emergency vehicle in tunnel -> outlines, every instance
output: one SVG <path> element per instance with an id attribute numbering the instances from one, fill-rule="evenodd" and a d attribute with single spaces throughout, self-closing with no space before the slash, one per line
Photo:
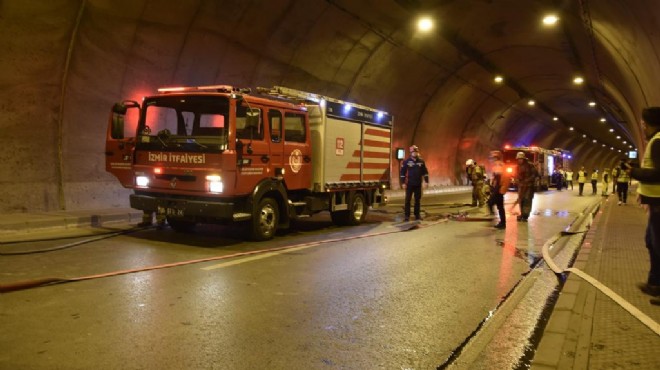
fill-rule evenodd
<path id="1" fill-rule="evenodd" d="M 539 174 L 535 187 L 538 190 L 547 190 L 551 187 L 557 187 L 556 178 L 552 176 L 555 170 L 561 168 L 565 168 L 570 165 L 571 155 L 569 151 L 560 148 L 552 149 L 547 149 L 534 146 L 524 147 L 517 147 L 505 146 L 503 150 L 503 159 L 506 173 L 512 177 L 511 188 L 517 189 L 516 179 L 517 169 L 517 163 L 516 156 L 518 152 L 524 153 L 526 157 L 536 168 Z"/>
<path id="2" fill-rule="evenodd" d="M 266 240 L 272 238 L 277 229 L 289 227 L 292 220 L 328 210 L 334 223 L 342 225 L 355 225 L 364 221 L 369 207 L 383 205 L 386 201 L 384 190 L 389 189 L 393 116 L 372 108 L 284 87 L 258 88 L 255 95 L 248 89 L 219 85 L 159 89 L 159 94 L 145 97 L 142 103 L 127 101 L 115 104 L 110 115 L 106 141 L 106 170 L 116 176 L 123 186 L 134 190 L 130 197 L 131 207 L 167 220 L 168 224 L 177 231 L 190 231 L 198 223 L 221 223 L 238 222 L 246 225 L 253 240 Z"/>

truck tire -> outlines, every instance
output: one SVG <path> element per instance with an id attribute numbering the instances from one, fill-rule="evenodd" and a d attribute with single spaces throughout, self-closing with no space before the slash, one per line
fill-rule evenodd
<path id="1" fill-rule="evenodd" d="M 170 226 L 173 229 L 178 232 L 187 233 L 192 232 L 194 229 L 196 224 L 194 221 L 190 221 L 174 218 L 167 217 L 167 222 Z"/>
<path id="2" fill-rule="evenodd" d="M 331 212 L 331 220 L 337 225 L 345 226 L 346 225 L 357 225 L 363 222 L 366 217 L 368 209 L 364 195 L 361 193 L 355 193 L 350 198 L 348 206 L 348 210 L 346 210 Z"/>
<path id="3" fill-rule="evenodd" d="M 251 238 L 256 241 L 263 241 L 272 239 L 276 231 L 279 220 L 279 210 L 277 202 L 271 198 L 266 197 L 261 199 L 256 210 L 256 212 L 251 222 Z"/>

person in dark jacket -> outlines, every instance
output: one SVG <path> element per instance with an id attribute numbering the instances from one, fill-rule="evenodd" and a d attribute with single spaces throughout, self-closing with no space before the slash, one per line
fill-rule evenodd
<path id="1" fill-rule="evenodd" d="M 400 184 L 405 189 L 404 220 L 409 222 L 410 214 L 410 205 L 412 196 L 414 195 L 414 215 L 416 220 L 421 220 L 420 210 L 421 206 L 422 186 L 424 182 L 427 186 L 429 181 L 427 168 L 424 161 L 419 154 L 419 148 L 415 145 L 410 146 L 410 156 L 402 162 L 400 173 Z"/>
<path id="2" fill-rule="evenodd" d="M 632 178 L 639 180 L 638 194 L 640 203 L 646 207 L 649 215 L 645 238 L 645 243 L 650 255 L 650 270 L 646 282 L 638 285 L 643 293 L 656 297 L 650 303 L 660 305 L 660 182 L 660 107 L 652 107 L 642 110 L 642 127 L 649 141 L 641 161 L 641 168 L 632 168 L 625 162 L 621 163 L 622 168 L 630 174 Z"/>

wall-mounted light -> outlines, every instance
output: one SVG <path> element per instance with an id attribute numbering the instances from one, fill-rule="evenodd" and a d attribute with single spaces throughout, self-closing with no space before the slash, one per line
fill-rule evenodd
<path id="1" fill-rule="evenodd" d="M 574 127 L 569 127 L 569 130 L 572 131 L 574 130 Z"/>
<path id="2" fill-rule="evenodd" d="M 504 79 L 504 77 L 500 75 L 496 75 L 494 78 L 494 82 L 499 84 L 503 83 Z"/>
<path id="3" fill-rule="evenodd" d="M 609 129 L 609 132 L 614 132 L 614 129 L 610 128 L 612 129 Z"/>
<path id="4" fill-rule="evenodd" d="M 606 120 L 604 117 L 600 119 L 600 122 L 606 122 Z"/>
<path id="5" fill-rule="evenodd" d="M 584 82 L 584 78 L 580 76 L 576 76 L 575 78 L 574 76 L 573 83 L 576 85 L 582 85 Z"/>
<path id="6" fill-rule="evenodd" d="M 596 106 L 596 102 L 592 101 L 591 101 L 587 104 L 591 107 L 595 107 Z"/>
<path id="7" fill-rule="evenodd" d="M 535 105 L 535 101 L 532 99 L 530 99 L 527 104 L 530 106 L 534 106 Z"/>

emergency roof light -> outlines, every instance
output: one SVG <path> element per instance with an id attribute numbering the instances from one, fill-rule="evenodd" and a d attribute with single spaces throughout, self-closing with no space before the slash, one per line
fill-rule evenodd
<path id="1" fill-rule="evenodd" d="M 228 93 L 236 92 L 241 93 L 250 93 L 252 89 L 248 88 L 240 88 L 234 87 L 230 85 L 208 85 L 204 86 L 188 87 L 184 86 L 176 87 L 171 87 L 159 88 L 157 91 L 160 93 L 185 92 L 184 91 L 190 92 L 199 91 L 208 91 Z"/>

